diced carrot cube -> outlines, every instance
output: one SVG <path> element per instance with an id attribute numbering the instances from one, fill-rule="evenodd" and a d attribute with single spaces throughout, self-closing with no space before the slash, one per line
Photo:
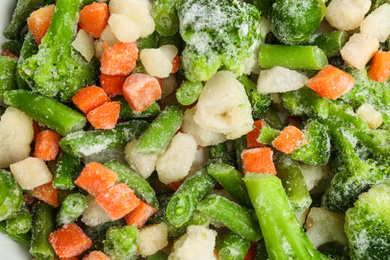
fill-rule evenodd
<path id="1" fill-rule="evenodd" d="M 174 191 L 177 191 L 184 181 L 185 180 L 181 180 L 167 184 L 168 187 Z"/>
<path id="2" fill-rule="evenodd" d="M 146 222 L 157 210 L 157 209 L 148 204 L 142 200 L 140 200 L 140 203 L 135 209 L 125 216 L 125 218 L 127 225 L 133 225 L 138 228 L 141 228 Z"/>
<path id="3" fill-rule="evenodd" d="M 374 56 L 371 67 L 370 66 L 369 75 L 370 79 L 382 83 L 386 82 L 390 75 L 390 52 L 377 52 Z"/>
<path id="4" fill-rule="evenodd" d="M 62 257 L 61 258 L 78 256 L 88 249 L 92 244 L 91 240 L 82 230 L 77 224 L 72 223 L 63 226 L 62 228 L 50 234 L 49 241 L 58 256 Z"/>
<path id="5" fill-rule="evenodd" d="M 128 76 L 120 75 L 113 75 L 101 74 L 100 79 L 100 83 L 103 90 L 110 96 L 122 95 L 123 93 L 123 89 L 122 87 L 127 77 Z"/>
<path id="6" fill-rule="evenodd" d="M 276 175 L 277 172 L 273 163 L 272 157 L 273 153 L 270 147 L 263 147 L 261 148 L 257 148 L 247 149 L 242 152 L 241 156 L 243 164 L 243 171 L 245 175 L 248 172 L 261 173 L 265 173 L 273 175 Z"/>
<path id="7" fill-rule="evenodd" d="M 247 143 L 247 147 L 250 148 L 258 148 L 264 146 L 264 144 L 258 142 L 257 140 L 259 136 L 259 134 L 262 128 L 265 124 L 264 120 L 262 119 L 254 122 L 254 129 L 246 135 Z"/>
<path id="8" fill-rule="evenodd" d="M 107 255 L 100 251 L 93 251 L 91 252 L 82 259 L 84 260 L 111 260 Z"/>
<path id="9" fill-rule="evenodd" d="M 101 71 L 103 74 L 114 75 L 125 75 L 125 76 L 129 75 L 136 65 L 136 61 L 138 58 L 138 49 L 137 45 L 133 42 L 120 42 L 110 47 L 104 46 L 105 50 L 102 56 L 101 61 Z"/>
<path id="10" fill-rule="evenodd" d="M 63 258 L 60 260 L 80 260 L 76 257 L 70 257 L 68 258 Z"/>
<path id="11" fill-rule="evenodd" d="M 120 102 L 116 101 L 112 102 L 108 102 L 88 112 L 87 117 L 88 121 L 92 124 L 92 126 L 98 129 L 110 129 L 114 128 L 116 124 L 119 117 L 120 109 Z"/>
<path id="12" fill-rule="evenodd" d="M 327 65 L 314 77 L 308 80 L 306 84 L 307 86 L 316 92 L 322 97 L 331 99 L 335 100 L 339 98 L 343 94 L 351 90 L 353 86 L 355 81 L 353 77 L 347 73 L 331 65 Z"/>
<path id="13" fill-rule="evenodd" d="M 96 162 L 89 162 L 83 169 L 79 177 L 75 180 L 75 184 L 82 188 L 86 190 L 95 197 L 106 191 L 112 187 L 115 183 L 118 177 L 116 173 Z"/>
<path id="14" fill-rule="evenodd" d="M 31 13 L 30 17 L 27 19 L 27 23 L 29 28 L 35 39 L 38 45 L 41 44 L 42 39 L 45 35 L 49 28 L 55 8 L 55 5 L 48 5 L 46 6 L 41 8 Z"/>
<path id="15" fill-rule="evenodd" d="M 31 194 L 38 199 L 42 201 L 55 207 L 58 207 L 58 194 L 57 189 L 53 187 L 53 183 L 51 182 L 44 184 L 35 188 L 31 190 Z"/>
<path id="16" fill-rule="evenodd" d="M 109 12 L 108 7 L 106 3 L 93 3 L 86 6 L 80 11 L 79 20 L 79 24 L 81 28 L 95 38 L 99 38 L 102 32 L 107 25 L 109 17 Z"/>
<path id="17" fill-rule="evenodd" d="M 72 102 L 83 112 L 87 114 L 90 111 L 102 105 L 107 102 L 111 101 L 109 97 L 107 95 L 102 88 L 95 86 L 89 86 L 83 88 L 76 93 L 72 98 Z"/>
<path id="18" fill-rule="evenodd" d="M 96 198 L 96 202 L 109 214 L 111 218 L 115 219 L 119 219 L 123 217 L 129 213 L 137 207 L 140 203 L 140 199 L 136 197 L 131 189 L 124 183 L 120 183 L 113 186 L 107 192 L 100 195 Z"/>
<path id="19" fill-rule="evenodd" d="M 59 142 L 61 139 L 61 135 L 56 132 L 52 130 L 45 130 L 38 133 L 35 144 L 34 157 L 40 158 L 45 161 L 50 161 L 55 159 L 59 151 Z"/>
<path id="20" fill-rule="evenodd" d="M 278 150 L 286 154 L 290 154 L 292 152 L 301 144 L 304 139 L 304 135 L 302 131 L 297 128 L 297 127 L 291 125 L 286 127 L 285 127 L 279 136 L 273 140 L 272 145 Z"/>
<path id="21" fill-rule="evenodd" d="M 18 58 L 20 57 L 16 54 L 8 50 L 2 49 L 4 50 L 2 50 L 0 55 L 2 56 L 6 56 L 12 58 Z"/>
<path id="22" fill-rule="evenodd" d="M 173 74 L 177 72 L 179 68 L 180 60 L 180 56 L 175 56 L 172 63 L 172 69 L 170 73 Z"/>

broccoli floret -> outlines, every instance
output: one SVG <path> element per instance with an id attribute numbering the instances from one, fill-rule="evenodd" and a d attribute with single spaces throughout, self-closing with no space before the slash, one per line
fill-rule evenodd
<path id="1" fill-rule="evenodd" d="M 243 74 L 245 67 L 243 61 L 250 56 L 257 47 L 262 39 L 259 11 L 252 5 L 232 0 L 192 0 L 186 1 L 182 0 L 177 2 L 177 7 L 180 24 L 180 33 L 186 44 L 182 57 L 182 62 L 185 72 L 186 77 L 191 81 L 205 81 L 215 74 L 220 67 L 231 71 L 237 75 Z"/>
<path id="2" fill-rule="evenodd" d="M 346 213 L 344 229 L 348 238 L 350 250 L 351 259 L 388 259 L 390 252 L 390 181 L 385 181 L 385 182 L 375 185 L 367 192 L 360 195 L 358 200 L 354 204 L 354 208 L 350 208 Z"/>
<path id="3" fill-rule="evenodd" d="M 71 97 L 81 88 L 95 83 L 98 73 L 98 64 L 97 60 L 90 63 L 85 60 L 71 45 L 75 38 L 78 21 L 78 15 L 81 5 L 81 0 L 58 0 L 56 6 L 54 14 L 48 31 L 42 41 L 37 54 L 32 56 L 19 66 L 19 72 L 28 82 L 31 88 L 45 95 L 58 98 L 65 102 L 70 101 Z"/>

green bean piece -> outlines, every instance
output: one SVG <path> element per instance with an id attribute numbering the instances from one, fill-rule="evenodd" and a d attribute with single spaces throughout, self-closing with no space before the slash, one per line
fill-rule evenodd
<path id="1" fill-rule="evenodd" d="M 19 58 L 17 64 L 18 67 L 22 65 L 26 59 L 27 59 L 38 52 L 38 46 L 34 37 L 30 31 L 26 34 L 26 35 L 23 42 L 22 49 L 21 49 Z M 29 84 L 19 73 L 20 72 L 16 71 L 16 80 L 18 88 L 21 89 L 29 90 L 30 89 Z"/>
<path id="2" fill-rule="evenodd" d="M 203 89 L 203 84 L 200 82 L 193 82 L 185 80 L 184 80 L 176 92 L 176 97 L 179 103 L 186 106 L 192 104 L 197 101 Z"/>
<path id="3" fill-rule="evenodd" d="M 209 158 L 212 159 L 225 156 L 228 152 L 227 142 L 223 142 L 216 145 L 213 145 L 209 146 Z"/>
<path id="4" fill-rule="evenodd" d="M 31 232 L 29 232 L 22 234 L 9 234 L 6 228 L 6 221 L 4 220 L 5 221 L 0 221 L 0 232 L 1 232 L 7 235 L 12 239 L 17 242 L 25 246 L 30 247 L 31 241 Z"/>
<path id="5" fill-rule="evenodd" d="M 0 75 L 1 73 L 0 82 L 0 105 L 4 105 L 4 93 L 9 90 L 16 89 L 17 87 L 15 77 L 17 63 L 17 59 L 12 58 L 5 56 L 0 56 Z"/>
<path id="6" fill-rule="evenodd" d="M 0 169 L 0 221 L 4 220 L 13 215 L 18 211 L 21 206 L 23 202 L 23 190 L 16 181 L 11 173 L 5 170 Z"/>
<path id="7" fill-rule="evenodd" d="M 148 256 L 147 260 L 168 260 L 169 255 L 161 251 L 158 251 L 158 252 L 152 255 Z"/>
<path id="8" fill-rule="evenodd" d="M 12 90 L 4 93 L 4 100 L 7 105 L 16 107 L 17 108 L 35 120 L 54 130 L 64 136 L 72 132 L 83 129 L 86 124 L 86 118 L 79 113 L 65 105 L 49 97 L 25 90 Z"/>
<path id="9" fill-rule="evenodd" d="M 225 164 L 220 164 L 211 164 L 208 168 L 208 173 L 220 183 L 229 194 L 233 197 L 235 201 L 244 206 L 249 208 L 253 208 L 244 182 L 242 179 L 242 174 L 239 172 L 232 166 Z"/>
<path id="10" fill-rule="evenodd" d="M 307 45 L 317 46 L 323 50 L 327 57 L 330 57 L 340 55 L 340 51 L 347 41 L 349 36 L 348 35 L 345 31 L 339 30 L 341 31 L 336 31 L 328 33 L 318 34 L 316 34 L 309 38 Z"/>
<path id="11" fill-rule="evenodd" d="M 219 252 L 219 256 L 220 260 L 243 260 L 245 257 L 247 253 L 250 246 L 250 241 L 238 235 L 231 231 L 229 231 L 226 235 L 221 248 Z"/>
<path id="12" fill-rule="evenodd" d="M 134 148 L 135 153 L 144 155 L 149 154 L 162 154 L 165 150 L 173 136 L 179 128 L 182 122 L 183 117 L 183 113 L 179 106 L 175 105 L 168 105 L 150 125 L 142 135 L 139 139 L 137 143 Z"/>
<path id="13" fill-rule="evenodd" d="M 272 145 L 273 140 L 279 136 L 281 132 L 278 130 L 274 129 L 267 125 L 265 125 L 261 130 L 259 134 L 259 136 L 257 140 L 258 142 L 262 143 L 273 146 Z"/>
<path id="14" fill-rule="evenodd" d="M 205 199 L 198 203 L 197 208 L 200 211 L 208 215 L 215 220 L 221 223 L 227 227 L 232 231 L 237 234 L 251 241 L 256 241 L 262 238 L 262 235 L 260 229 L 254 210 L 249 209 L 244 207 L 221 196 L 213 194 L 205 198 Z"/>
<path id="15" fill-rule="evenodd" d="M 106 239 L 104 242 L 104 252 L 113 260 L 120 260 L 131 259 L 137 252 L 137 240 L 139 232 L 137 228 L 133 225 L 129 225 L 124 227 L 116 227 L 110 228 L 107 232 Z"/>
<path id="16" fill-rule="evenodd" d="M 165 36 L 169 36 L 173 35 L 178 32 L 179 26 L 179 22 L 178 17 L 176 11 L 176 1 L 172 0 L 155 0 L 154 3 L 153 18 L 155 22 L 155 30 L 160 34 Z"/>
<path id="17" fill-rule="evenodd" d="M 166 36 L 160 35 L 158 40 L 157 47 L 160 47 L 164 45 L 174 45 L 179 51 L 180 52 L 183 41 L 179 32 L 178 32 L 171 36 Z"/>
<path id="18" fill-rule="evenodd" d="M 247 149 L 247 142 L 246 135 L 243 136 L 235 140 L 236 153 L 237 161 L 237 169 L 240 171 L 242 171 L 242 161 L 241 154 L 243 150 Z"/>
<path id="19" fill-rule="evenodd" d="M 132 189 L 135 195 L 136 195 L 152 206 L 158 208 L 159 204 L 157 200 L 156 195 L 154 190 L 146 180 L 142 178 L 139 174 L 132 169 L 126 165 L 116 160 L 112 160 L 104 164 L 104 166 L 116 173 L 118 176 L 117 182 L 124 183 Z"/>
<path id="20" fill-rule="evenodd" d="M 113 148 L 119 147 L 125 145 L 133 139 L 138 138 L 147 127 L 149 123 L 143 121 L 134 120 L 117 124 L 113 129 L 107 130 L 80 131 L 72 133 L 61 139 L 60 146 L 64 152 L 76 157 L 87 156 L 94 154 Z"/>
<path id="21" fill-rule="evenodd" d="M 118 227 L 125 226 L 126 222 L 124 218 L 113 221 L 111 221 L 100 224 L 96 226 L 86 226 L 84 230 L 86 235 L 92 240 L 93 244 L 92 248 L 96 250 L 103 251 L 104 249 L 104 245 L 103 243 L 106 238 L 107 231 L 111 228 L 114 227 Z"/>
<path id="22" fill-rule="evenodd" d="M 273 158 L 278 177 L 282 180 L 282 184 L 285 190 L 290 203 L 292 206 L 295 212 L 301 212 L 307 209 L 311 204 L 312 200 L 310 195 L 306 186 L 305 180 L 302 173 L 300 168 L 298 162 L 291 159 L 286 155 L 275 150 Z"/>
<path id="23" fill-rule="evenodd" d="M 91 162 L 96 162 L 102 164 L 103 164 L 111 160 L 117 160 L 119 161 L 127 164 L 125 150 L 125 146 L 120 146 L 122 147 L 118 147 L 102 151 L 98 153 L 93 154 L 89 156 L 83 156 L 81 159 L 82 163 L 85 165 Z"/>
<path id="24" fill-rule="evenodd" d="M 139 113 L 135 113 L 131 108 L 128 103 L 123 96 L 118 96 L 111 99 L 114 101 L 119 101 L 120 103 L 120 111 L 119 118 L 123 119 L 124 118 L 130 119 L 141 118 L 145 118 L 157 116 L 161 111 L 159 105 L 156 103 L 151 104 L 150 106 L 143 111 Z"/>
<path id="25" fill-rule="evenodd" d="M 284 128 L 284 127 L 277 113 L 274 109 L 269 109 L 269 110 L 265 112 L 262 116 L 262 117 L 266 123 L 268 125 L 275 129 L 279 130 L 283 130 Z"/>
<path id="26" fill-rule="evenodd" d="M 154 30 L 154 32 L 146 37 L 142 38 L 140 38 L 135 42 L 138 48 L 139 52 L 140 52 L 144 49 L 157 48 L 157 44 L 158 38 L 157 39 L 157 34 Z"/>
<path id="27" fill-rule="evenodd" d="M 329 63 L 323 50 L 316 46 L 308 46 L 294 45 L 290 46 L 282 45 L 271 45 L 265 44 L 260 47 L 259 58 L 259 62 L 260 66 L 264 69 L 268 69 L 277 66 L 284 67 L 290 69 L 315 70 L 320 70 Z"/>
<path id="28" fill-rule="evenodd" d="M 27 23 L 27 19 L 33 11 L 37 9 L 42 5 L 43 1 L 44 0 L 18 0 L 17 3 L 16 7 L 12 16 L 11 22 L 7 28 L 4 32 L 4 34 L 7 38 L 11 39 L 16 40 L 20 38 L 22 29 L 24 28 Z"/>
<path id="29" fill-rule="evenodd" d="M 48 239 L 50 234 L 54 231 L 53 208 L 49 205 L 45 203 L 38 203 L 34 205 L 31 215 L 32 216 L 31 239 L 31 243 L 30 254 L 31 254 L 41 260 L 50 260 L 54 259 L 55 253 Z"/>
<path id="30" fill-rule="evenodd" d="M 56 167 L 54 174 L 53 187 L 64 190 L 71 189 L 73 189 L 75 186 L 73 182 L 74 181 L 74 177 L 81 167 L 80 159 L 77 157 L 72 156 L 65 153 L 62 153 L 59 158 Z"/>
<path id="31" fill-rule="evenodd" d="M 26 206 L 22 206 L 16 213 L 7 219 L 6 220 L 6 225 L 7 233 L 12 235 L 23 234 L 27 233 L 30 229 L 32 224 L 31 214 Z"/>
<path id="32" fill-rule="evenodd" d="M 19 41 L 15 40 L 11 40 L 4 43 L 3 47 L 4 49 L 13 53 L 19 56 L 22 47 L 22 43 Z"/>
<path id="33" fill-rule="evenodd" d="M 68 224 L 75 221 L 78 217 L 80 217 L 84 210 L 87 206 L 87 202 L 84 195 L 77 193 L 68 195 L 65 200 L 63 202 L 56 216 L 56 225 L 59 226 L 63 225 Z"/>

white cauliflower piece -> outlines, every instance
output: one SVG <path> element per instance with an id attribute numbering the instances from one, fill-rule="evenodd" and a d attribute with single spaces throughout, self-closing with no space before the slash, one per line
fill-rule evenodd
<path id="1" fill-rule="evenodd" d="M 155 169 L 158 156 L 157 154 L 147 155 L 139 155 L 135 153 L 134 152 L 134 148 L 137 142 L 135 139 L 126 145 L 125 150 L 126 160 L 130 166 L 140 174 L 145 179 L 149 177 Z"/>
<path id="2" fill-rule="evenodd" d="M 12 174 L 14 175 L 15 179 L 24 190 L 30 190 L 42 185 L 48 183 L 52 181 L 53 177 L 46 164 L 42 159 L 33 157 L 29 157 L 25 159 L 16 163 L 10 165 L 10 169 Z"/>
<path id="3" fill-rule="evenodd" d="M 172 64 L 174 57 L 178 54 L 178 49 L 173 45 L 164 45 L 159 48 L 155 49 L 143 49 L 140 53 L 140 59 L 144 67 L 146 72 L 152 76 L 161 78 L 165 78 L 169 76 L 169 75 L 172 70 L 173 64 Z"/>
<path id="4" fill-rule="evenodd" d="M 137 241 L 138 246 L 137 247 L 137 255 L 147 256 L 155 254 L 158 251 L 162 249 L 168 245 L 168 230 L 166 225 L 163 221 L 162 223 L 153 225 L 147 226 L 139 230 L 139 233 Z"/>

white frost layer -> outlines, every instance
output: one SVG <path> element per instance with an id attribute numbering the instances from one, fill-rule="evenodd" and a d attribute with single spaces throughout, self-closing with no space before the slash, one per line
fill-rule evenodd
<path id="1" fill-rule="evenodd" d="M 351 30 L 355 29 L 359 27 L 364 18 L 365 14 L 369 11 L 371 4 L 371 0 L 332 0 L 328 6 L 326 10 L 325 17 L 329 24 L 338 29 L 343 30 Z"/>
<path id="2" fill-rule="evenodd" d="M 369 35 L 378 39 L 379 42 L 385 42 L 389 36 L 390 32 L 390 4 L 383 4 L 366 17 L 360 25 L 360 29 L 361 33 Z"/>
<path id="3" fill-rule="evenodd" d="M 45 162 L 39 158 L 29 157 L 25 159 L 16 163 L 10 165 L 10 169 L 15 178 L 15 179 L 24 190 L 30 190 L 47 183 L 51 182 L 53 178 L 51 173 L 48 168 Z"/>

